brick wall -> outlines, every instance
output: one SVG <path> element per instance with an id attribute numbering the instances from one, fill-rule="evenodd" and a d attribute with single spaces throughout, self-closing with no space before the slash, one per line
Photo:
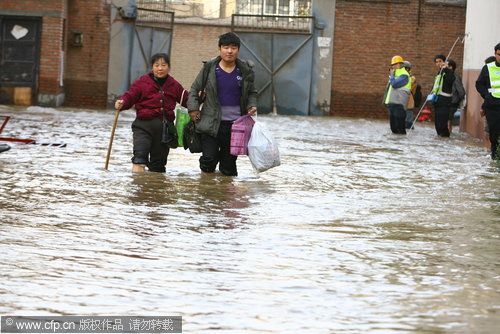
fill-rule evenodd
<path id="1" fill-rule="evenodd" d="M 41 49 L 39 67 L 39 85 L 38 94 L 57 94 L 63 91 L 60 80 L 60 76 L 62 69 L 62 56 L 64 49 L 63 36 L 64 18 L 44 17 L 42 25 L 41 44 Z"/>
<path id="2" fill-rule="evenodd" d="M 184 24 L 177 23 L 174 26 L 171 55 L 171 69 L 170 74 L 188 90 L 201 68 L 202 62 L 218 55 L 218 40 L 220 35 L 231 30 L 229 26 L 202 25 Z"/>
<path id="3" fill-rule="evenodd" d="M 414 74 L 422 85 L 424 94 L 430 91 L 436 69 L 433 63 L 434 54 L 440 53 L 447 54 L 456 38 L 465 32 L 465 6 L 428 3 L 423 0 L 336 0 L 334 47 L 333 54 L 331 115 L 359 117 L 386 117 L 386 109 L 381 104 L 386 85 L 390 59 L 397 54 L 412 62 Z M 62 13 L 59 17 L 49 16 L 43 18 L 39 80 L 39 94 L 58 94 L 64 91 L 66 106 L 84 106 L 105 107 L 107 98 L 110 17 L 111 1 L 104 0 L 1 0 L 0 8 L 7 9 Z M 203 61 L 217 55 L 218 36 L 230 30 L 229 26 L 219 25 L 176 23 L 173 32 L 171 59 L 171 73 L 185 88 L 189 88 L 200 69 Z M 463 44 L 458 43 L 451 57 L 457 61 L 459 75 L 462 67 Z M 74 32 L 81 32 L 83 37 L 82 47 L 69 45 Z M 61 51 L 65 51 L 64 78 L 64 87 L 60 86 L 59 78 L 61 71 Z M 65 33 L 64 20 L 67 16 Z"/>
<path id="4" fill-rule="evenodd" d="M 387 118 L 386 109 L 381 103 L 386 88 L 390 59 L 395 55 L 399 55 L 412 63 L 412 72 L 422 86 L 423 94 L 427 94 L 431 90 L 434 77 L 437 71 L 434 62 L 434 56 L 441 53 L 447 55 L 456 39 L 464 34 L 466 8 L 462 5 L 447 5 L 427 3 L 425 1 L 411 0 L 404 2 L 397 0 L 357 0 L 337 0 L 336 5 L 332 79 L 332 97 L 330 114 L 338 116 L 377 118 Z M 461 75 L 463 55 L 463 45 L 459 41 L 450 57 L 457 62 L 457 73 Z"/>
<path id="5" fill-rule="evenodd" d="M 108 0 L 70 0 L 68 7 L 67 48 L 65 76 L 64 81 L 66 94 L 65 105 L 70 106 L 99 107 L 106 107 L 107 94 L 108 63 L 110 38 L 109 34 L 110 26 L 110 5 Z M 75 46 L 73 42 L 74 33 L 80 33 L 83 37 L 81 46 Z"/>

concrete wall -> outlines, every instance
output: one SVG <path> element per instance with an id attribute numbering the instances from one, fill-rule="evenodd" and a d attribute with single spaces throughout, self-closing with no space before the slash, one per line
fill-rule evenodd
<path id="1" fill-rule="evenodd" d="M 335 14 L 335 0 L 313 0 L 312 14 L 315 18 L 314 50 L 313 63 L 313 71 L 312 76 L 313 88 L 311 92 L 310 114 L 322 116 L 329 114 L 331 106 L 332 63 L 333 56 L 334 42 Z"/>
<path id="2" fill-rule="evenodd" d="M 118 7 L 112 7 L 110 13 L 111 21 L 110 30 L 109 53 L 107 73 L 108 73 L 106 93 L 107 91 L 106 103 L 108 107 L 112 107 L 117 98 L 123 94 L 128 88 L 131 80 L 129 70 L 131 63 L 131 51 L 126 52 L 123 50 L 131 50 L 133 43 L 133 38 L 134 30 L 133 21 L 128 22 L 122 19 L 118 12 Z M 114 4 L 119 7 L 128 8 L 129 0 L 115 0 Z M 132 1 L 130 4 L 135 5 Z"/>
<path id="3" fill-rule="evenodd" d="M 477 92 L 475 88 L 475 82 L 484 63 L 485 58 L 494 55 L 494 46 L 500 42 L 500 22 L 498 18 L 500 14 L 500 1 L 496 0 L 484 0 L 480 1 L 469 1 L 467 7 L 467 13 L 466 28 L 467 36 L 465 40 L 464 61 L 464 72 L 463 81 L 467 94 L 468 104 L 465 112 L 461 120 L 461 125 L 460 129 L 477 138 L 483 138 L 484 134 L 484 120 L 480 115 L 479 111 L 483 100 Z"/>

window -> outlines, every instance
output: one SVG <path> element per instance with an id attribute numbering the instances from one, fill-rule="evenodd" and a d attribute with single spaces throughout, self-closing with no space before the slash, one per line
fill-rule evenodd
<path id="1" fill-rule="evenodd" d="M 236 0 L 237 6 L 236 10 L 238 14 L 268 15 L 300 16 L 309 16 L 311 11 L 311 0 Z"/>

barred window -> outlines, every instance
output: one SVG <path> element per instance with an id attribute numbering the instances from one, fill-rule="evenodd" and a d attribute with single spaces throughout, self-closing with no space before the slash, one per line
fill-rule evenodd
<path id="1" fill-rule="evenodd" d="M 298 16 L 309 16 L 311 13 L 311 0 L 236 0 L 236 10 L 238 14 L 267 15 L 275 15 Z"/>

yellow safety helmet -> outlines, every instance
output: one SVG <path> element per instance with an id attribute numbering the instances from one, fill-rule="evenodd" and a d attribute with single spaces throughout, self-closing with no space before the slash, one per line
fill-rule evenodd
<path id="1" fill-rule="evenodd" d="M 403 62 L 403 58 L 401 56 L 397 56 L 397 55 L 393 57 L 392 56 L 391 65 L 393 65 L 397 63 L 401 63 Z"/>

